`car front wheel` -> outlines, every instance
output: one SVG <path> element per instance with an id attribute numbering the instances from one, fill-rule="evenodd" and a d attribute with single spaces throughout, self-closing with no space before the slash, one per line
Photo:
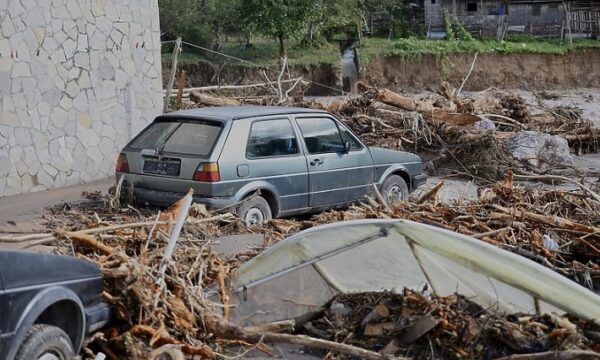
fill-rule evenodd
<path id="1" fill-rule="evenodd" d="M 57 327 L 48 325 L 38 324 L 32 326 L 27 333 L 23 342 L 20 347 L 14 360 L 71 360 L 75 357 L 72 343 L 67 334 L 61 329 Z"/>
<path id="2" fill-rule="evenodd" d="M 249 199 L 243 201 L 238 207 L 237 211 L 238 215 L 243 222 L 248 226 L 260 225 L 272 219 L 272 215 L 270 207 L 267 201 L 263 198 L 259 196 L 256 196 Z"/>
<path id="3" fill-rule="evenodd" d="M 382 195 L 384 200 L 388 206 L 392 207 L 402 201 L 406 200 L 409 195 L 409 191 L 408 186 L 406 182 L 401 176 L 395 175 L 390 175 L 386 179 L 382 185 L 381 189 Z"/>

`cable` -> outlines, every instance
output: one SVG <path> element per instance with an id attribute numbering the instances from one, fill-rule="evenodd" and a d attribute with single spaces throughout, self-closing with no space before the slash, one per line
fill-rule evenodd
<path id="1" fill-rule="evenodd" d="M 275 69 L 265 66 L 246 60 L 230 55 L 214 50 L 210 49 L 197 45 L 184 41 L 182 41 L 182 44 L 188 45 L 188 46 L 212 53 L 228 58 L 260 68 L 263 68 L 272 72 L 279 73 L 279 70 Z M 342 95 L 346 93 L 343 89 L 336 88 L 310 80 L 305 80 L 312 84 L 316 85 L 332 90 L 336 91 L 341 93 Z"/>

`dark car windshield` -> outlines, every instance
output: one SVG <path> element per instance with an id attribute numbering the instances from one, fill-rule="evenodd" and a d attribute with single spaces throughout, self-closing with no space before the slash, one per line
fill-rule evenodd
<path id="1" fill-rule="evenodd" d="M 148 127 L 136 138 L 130 143 L 129 147 L 136 150 L 145 149 L 158 149 L 162 152 L 180 153 L 204 156 L 209 155 L 222 129 L 221 124 L 215 122 L 179 119 L 159 120 Z"/>

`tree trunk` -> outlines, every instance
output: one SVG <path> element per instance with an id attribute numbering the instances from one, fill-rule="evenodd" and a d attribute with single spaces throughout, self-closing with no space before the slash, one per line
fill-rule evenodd
<path id="1" fill-rule="evenodd" d="M 286 54 L 284 42 L 284 38 L 283 34 L 278 34 L 277 36 L 279 44 L 279 55 L 280 59 L 282 59 L 284 58 Z"/>

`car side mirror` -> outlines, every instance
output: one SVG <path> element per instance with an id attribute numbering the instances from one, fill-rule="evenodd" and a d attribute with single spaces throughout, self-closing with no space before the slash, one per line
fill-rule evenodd
<path id="1" fill-rule="evenodd" d="M 344 142 L 344 153 L 346 153 L 350 152 L 351 148 L 351 143 L 347 141 L 348 142 Z"/>

